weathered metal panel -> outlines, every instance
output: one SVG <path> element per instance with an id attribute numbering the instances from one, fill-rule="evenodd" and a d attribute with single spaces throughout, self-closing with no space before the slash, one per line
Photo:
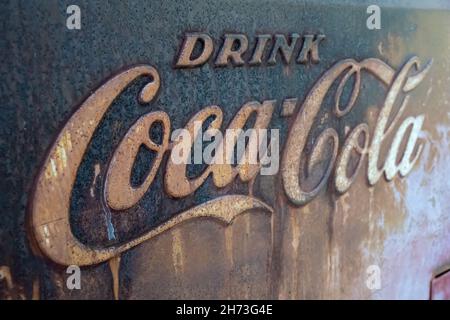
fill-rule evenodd
<path id="1" fill-rule="evenodd" d="M 10 1 L 0 3 L 1 30 L 0 49 L 1 53 L 0 200 L 0 298 L 80 299 L 109 298 L 131 299 L 150 298 L 226 299 L 231 298 L 330 299 L 429 299 L 432 279 L 450 264 L 450 185 L 447 178 L 450 167 L 450 8 L 447 2 L 410 2 L 380 1 L 381 29 L 371 30 L 366 26 L 370 2 L 352 1 L 75 1 Z M 211 123 L 223 132 L 227 127 L 263 127 L 280 130 L 279 169 L 275 175 L 261 175 L 256 165 L 238 167 L 195 165 L 185 167 L 172 163 L 170 134 L 177 128 L 188 128 L 196 115 L 205 119 L 212 115 L 224 120 Z M 189 54 L 189 36 L 206 38 L 203 46 L 194 48 L 194 55 L 211 50 L 211 57 L 197 66 Z M 72 264 L 81 266 L 81 290 L 68 290 L 66 267 Z M 68 5 L 77 4 L 81 10 L 81 30 L 69 30 L 66 25 Z M 277 41 L 299 39 L 290 56 L 274 49 Z M 153 157 L 139 149 L 141 141 L 153 152 Z M 241 54 L 229 54 L 240 50 L 233 40 L 248 48 Z M 404 110 L 399 101 L 408 95 Z M 245 112 L 256 111 L 256 121 Z M 151 129 L 154 120 L 161 124 Z"/>

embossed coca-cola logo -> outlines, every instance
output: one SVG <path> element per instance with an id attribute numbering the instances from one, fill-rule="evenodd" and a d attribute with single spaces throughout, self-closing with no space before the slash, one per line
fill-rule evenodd
<path id="1" fill-rule="evenodd" d="M 411 57 L 397 71 L 379 59 L 371 58 L 360 61 L 349 59 L 338 61 L 320 77 L 305 95 L 297 98 L 287 97 L 283 100 L 245 101 L 229 123 L 224 123 L 224 108 L 210 104 L 189 118 L 183 129 L 196 138 L 195 124 L 205 124 L 207 119 L 214 118 L 206 127 L 223 133 L 227 129 L 243 129 L 251 116 L 255 117 L 253 129 L 270 129 L 272 115 L 278 106 L 293 117 L 287 138 L 281 150 L 272 147 L 270 151 L 281 158 L 279 170 L 284 193 L 292 205 L 301 206 L 313 200 L 326 184 L 332 183 L 336 193 L 343 193 L 349 190 L 364 161 L 368 164 L 365 174 L 370 185 L 376 184 L 383 175 L 388 182 L 398 176 L 407 176 L 419 158 L 423 146 L 419 134 L 425 118 L 424 114 L 405 117 L 404 112 L 408 107 L 409 93 L 419 85 L 431 68 L 431 61 L 421 68 L 418 57 Z M 38 247 L 47 257 L 60 264 L 90 265 L 106 261 L 188 219 L 209 216 L 229 223 L 239 214 L 254 207 L 273 212 L 271 206 L 253 195 L 227 194 L 189 208 L 148 232 L 120 245 L 102 248 L 88 246 L 80 242 L 71 231 L 69 219 L 70 200 L 78 169 L 96 129 L 113 101 L 137 78 L 147 77 L 151 79 L 138 94 L 141 104 L 158 104 L 157 94 L 162 84 L 156 65 L 137 65 L 124 71 L 107 81 L 87 98 L 65 124 L 49 151 L 37 180 L 31 203 L 31 224 Z M 164 155 L 174 153 L 183 141 L 170 138 L 173 131 L 170 114 L 163 111 L 150 111 L 138 119 L 129 129 L 112 155 L 104 182 L 104 202 L 108 208 L 119 211 L 133 207 L 148 191 L 158 173 L 164 174 L 164 192 L 172 198 L 179 199 L 192 195 L 210 176 L 216 188 L 223 188 L 238 179 L 249 184 L 261 171 L 262 163 L 245 161 L 236 166 L 226 162 L 210 163 L 198 177 L 188 178 L 186 163 L 174 161 L 171 155 L 163 162 Z M 386 95 L 373 128 L 363 122 L 349 129 L 344 141 L 340 141 L 337 131 L 332 127 L 325 128 L 315 140 L 311 149 L 307 151 L 306 144 L 314 122 L 332 85 L 337 85 L 331 115 L 339 118 L 351 113 L 360 93 L 361 79 L 369 74 L 377 78 L 386 87 Z M 212 51 L 208 36 L 192 34 L 187 36 L 178 57 L 177 68 L 190 67 L 208 61 Z M 216 60 L 217 65 L 231 61 L 240 65 L 246 38 L 227 36 Z M 138 151 L 142 144 L 155 154 L 149 172 L 138 186 L 131 185 L 130 178 Z M 301 64 L 310 54 L 315 62 L 319 61 L 317 47 L 322 37 L 306 37 L 297 59 Z M 273 48 L 273 62 L 279 51 L 287 62 L 293 55 L 294 46 L 278 37 Z M 224 151 L 223 157 L 230 156 L 235 142 L 221 134 L 216 146 Z M 259 63 L 265 42 L 261 36 L 249 63 Z M 162 141 L 154 141 L 149 135 L 149 130 L 154 123 L 160 123 L 162 130 Z M 351 78 L 353 82 L 347 104 L 343 105 L 343 90 Z M 203 49 L 197 57 L 192 57 L 195 42 L 203 38 Z M 387 156 L 381 158 L 380 151 L 383 146 L 388 146 Z M 321 170 L 311 173 L 318 162 L 322 163 Z M 234 49 L 234 41 L 240 41 L 241 47 Z M 190 150 L 195 139 L 191 139 L 186 148 Z M 393 139 L 387 139 L 388 133 L 393 133 Z"/>

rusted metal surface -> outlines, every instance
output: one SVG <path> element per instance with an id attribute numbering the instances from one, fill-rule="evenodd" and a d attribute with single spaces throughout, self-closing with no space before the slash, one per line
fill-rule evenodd
<path id="1" fill-rule="evenodd" d="M 409 7 L 389 1 L 382 2 L 383 22 L 381 30 L 366 29 L 366 5 L 354 2 L 267 1 L 260 4 L 232 1 L 205 3 L 170 1 L 151 5 L 137 2 L 80 3 L 85 21 L 79 31 L 65 31 L 65 2 L 49 2 L 25 7 L 19 0 L 1 4 L 6 61 L 2 67 L 4 107 L 1 136 L 4 159 L 1 202 L 4 214 L 0 226 L 0 297 L 7 299 L 57 299 L 220 298 L 341 299 L 416 298 L 443 297 L 448 281 L 432 276 L 450 261 L 450 186 L 446 177 L 450 169 L 450 38 L 450 7 L 436 1 L 434 8 Z M 222 132 L 228 129 L 279 129 L 280 134 L 279 159 L 278 174 L 262 175 L 262 163 L 187 165 L 191 153 L 183 154 L 184 163 L 176 163 L 171 156 L 185 144 L 190 151 L 198 134 L 195 125 Z M 81 290 L 70 290 L 66 285 L 66 266 L 81 266 Z M 235 141 L 224 135 L 217 145 L 225 151 L 223 158 L 233 157 Z M 174 130 L 184 128 L 194 139 L 190 142 L 172 138 Z M 380 283 L 374 288 L 369 283 L 372 267 L 379 268 Z M 346 11 L 348 21 L 342 21 L 342 11 Z M 41 25 L 40 14 L 47 16 Z M 258 144 L 250 138 L 249 145 Z"/>

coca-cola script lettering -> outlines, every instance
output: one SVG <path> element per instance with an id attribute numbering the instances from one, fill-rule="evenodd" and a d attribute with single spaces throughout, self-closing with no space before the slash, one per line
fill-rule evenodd
<path id="1" fill-rule="evenodd" d="M 209 105 L 190 117 L 184 128 L 195 137 L 194 122 L 202 123 L 212 116 L 214 120 L 208 123 L 208 128 L 222 131 L 226 129 L 243 129 L 251 115 L 255 115 L 254 128 L 269 130 L 272 116 L 281 104 L 285 112 L 292 113 L 291 127 L 281 150 L 270 150 L 280 153 L 281 160 L 279 169 L 284 193 L 292 205 L 301 206 L 313 200 L 326 185 L 332 183 L 334 192 L 341 194 L 349 190 L 364 162 L 367 161 L 367 182 L 374 186 L 383 175 L 387 181 L 409 173 L 419 158 L 423 145 L 419 135 L 425 118 L 425 114 L 403 117 L 404 112 L 408 107 L 409 93 L 419 85 L 431 68 L 431 61 L 421 67 L 419 58 L 412 57 L 397 71 L 379 59 L 371 58 L 360 61 L 349 59 L 338 61 L 317 80 L 305 97 L 287 98 L 283 100 L 243 101 L 242 106 L 229 123 L 225 125 L 223 114 L 224 106 Z M 113 101 L 137 78 L 146 77 L 152 78 L 139 93 L 139 101 L 143 104 L 158 104 L 157 94 L 162 84 L 157 68 L 150 65 L 137 65 L 129 68 L 107 81 L 87 98 L 65 124 L 48 152 L 41 171 L 36 180 L 36 187 L 30 203 L 30 215 L 33 237 L 41 252 L 55 262 L 65 265 L 92 265 L 108 260 L 184 221 L 198 217 L 211 217 L 229 223 L 240 213 L 256 207 L 272 213 L 271 206 L 251 194 L 228 194 L 189 208 L 148 232 L 120 245 L 102 248 L 86 246 L 72 234 L 69 219 L 70 200 L 78 169 L 95 131 Z M 163 111 L 151 111 L 138 119 L 129 129 L 112 155 L 104 182 L 104 201 L 109 208 L 120 211 L 134 206 L 147 193 L 159 171 L 164 174 L 164 192 L 176 199 L 192 195 L 210 176 L 216 188 L 223 188 L 237 179 L 249 184 L 260 172 L 261 164 L 245 163 L 234 166 L 227 163 L 211 163 L 197 178 L 188 178 L 186 164 L 173 162 L 170 156 L 163 162 L 164 155 L 173 152 L 179 142 L 170 139 L 173 130 L 170 115 Z M 370 73 L 386 87 L 386 96 L 377 116 L 375 127 L 369 128 L 369 123 L 361 123 L 351 128 L 342 142 L 334 127 L 325 128 L 315 140 L 312 149 L 306 150 L 307 141 L 314 122 L 332 85 L 338 83 L 331 115 L 339 118 L 351 112 L 359 95 L 361 78 Z M 189 67 L 206 62 L 212 52 L 212 41 L 208 36 L 192 34 L 187 37 L 175 68 Z M 294 56 L 294 44 L 278 36 L 271 54 L 272 62 L 280 51 L 286 63 L 292 58 L 303 63 L 309 52 L 318 63 L 318 44 L 324 37 L 305 37 L 303 48 Z M 241 56 L 247 48 L 247 41 L 244 36 L 227 36 L 215 62 L 219 66 L 226 64 L 229 58 L 240 65 L 245 63 Z M 145 146 L 156 154 L 148 174 L 139 186 L 132 186 L 129 179 L 140 145 Z M 251 61 L 260 63 L 267 37 L 260 36 Z M 161 123 L 162 141 L 153 141 L 149 135 L 149 128 L 156 122 Z M 351 78 L 354 82 L 346 105 L 342 105 L 342 94 L 347 83 Z M 196 39 L 204 39 L 204 50 L 196 57 L 191 56 Z M 242 50 L 233 51 L 233 41 L 239 41 Z M 380 149 L 387 145 L 387 156 L 381 157 Z M 322 164 L 318 173 L 315 168 L 318 161 Z M 226 136 L 218 144 L 227 145 Z M 393 139 L 387 140 L 387 134 L 393 132 Z M 298 36 L 294 34 L 291 39 L 297 40 Z"/>

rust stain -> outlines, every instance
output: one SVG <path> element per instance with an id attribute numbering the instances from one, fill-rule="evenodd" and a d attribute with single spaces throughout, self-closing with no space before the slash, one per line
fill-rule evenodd
<path id="1" fill-rule="evenodd" d="M 40 300 L 40 283 L 38 278 L 37 278 L 33 280 L 32 289 L 32 300 Z"/>
<path id="2" fill-rule="evenodd" d="M 173 264 L 175 271 L 175 275 L 179 275 L 183 273 L 184 260 L 183 255 L 183 246 L 182 242 L 181 231 L 179 228 L 175 228 L 172 233 L 172 258 Z"/>
<path id="3" fill-rule="evenodd" d="M 112 277 L 113 283 L 113 292 L 115 300 L 119 300 L 119 296 L 120 278 L 120 264 L 121 258 L 118 254 L 118 256 L 111 258 L 108 262 L 110 269 Z"/>

